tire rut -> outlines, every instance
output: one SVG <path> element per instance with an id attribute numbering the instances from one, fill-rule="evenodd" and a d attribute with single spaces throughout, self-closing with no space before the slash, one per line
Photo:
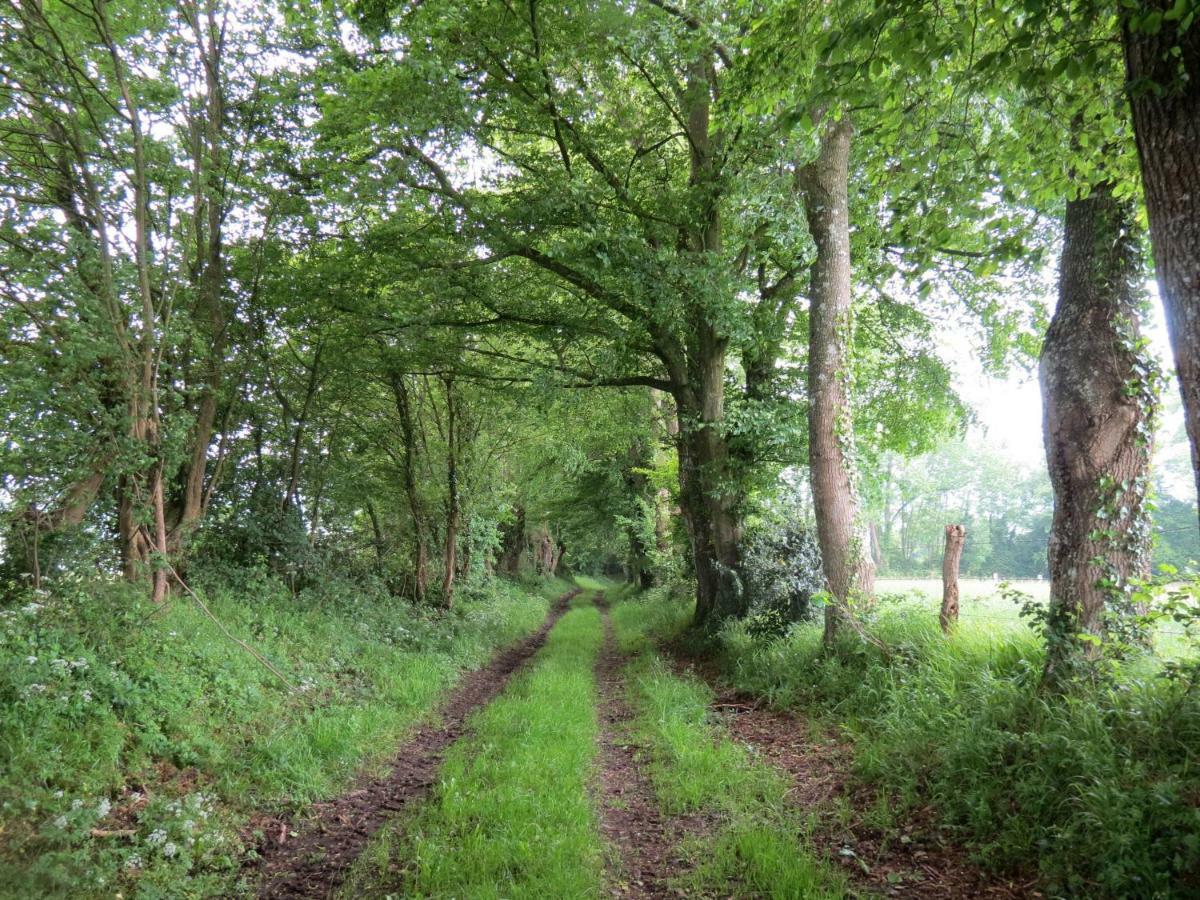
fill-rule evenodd
<path id="1" fill-rule="evenodd" d="M 594 601 L 601 613 L 606 636 L 595 668 L 599 695 L 600 753 L 601 772 L 598 787 L 601 829 L 607 844 L 619 853 L 620 873 L 609 870 L 606 887 L 609 896 L 619 898 L 652 898 L 685 897 L 685 893 L 670 886 L 671 879 L 691 868 L 691 861 L 679 853 L 680 842 L 687 836 L 702 834 L 711 829 L 712 822 L 704 815 L 668 816 L 662 812 L 655 790 L 639 757 L 639 748 L 631 743 L 628 733 L 633 714 L 624 697 L 622 669 L 626 658 L 618 647 L 604 592 L 598 592 Z"/>
<path id="2" fill-rule="evenodd" d="M 437 720 L 421 728 L 395 752 L 387 775 L 363 781 L 347 793 L 313 807 L 315 814 L 296 824 L 297 836 L 286 841 L 290 826 L 282 822 L 279 837 L 260 849 L 261 857 L 256 867 L 260 884 L 257 895 L 264 900 L 292 900 L 329 897 L 341 885 L 347 871 L 378 829 L 396 814 L 430 795 L 446 749 L 465 733 L 468 716 L 497 697 L 509 681 L 544 644 L 549 632 L 565 612 L 569 601 L 581 591 L 577 589 L 558 598 L 537 632 L 497 654 L 489 664 L 464 676 L 440 708 Z"/>

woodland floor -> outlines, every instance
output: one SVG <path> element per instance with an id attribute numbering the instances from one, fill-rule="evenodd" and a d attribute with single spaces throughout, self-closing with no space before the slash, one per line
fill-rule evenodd
<path id="1" fill-rule="evenodd" d="M 801 832 L 772 823 L 796 857 L 815 860 L 816 871 L 829 874 L 828 883 L 812 894 L 774 887 L 769 877 L 733 875 L 720 884 L 693 877 L 704 867 L 727 813 L 718 806 L 679 810 L 659 790 L 673 763 L 644 731 L 650 710 L 639 707 L 632 653 L 623 651 L 602 590 L 593 596 L 603 634 L 597 655 L 571 662 L 594 673 L 596 744 L 588 781 L 597 842 L 602 845 L 602 878 L 591 895 L 623 898 L 715 896 L 887 896 L 917 898 L 1040 897 L 1032 884 L 989 877 L 972 865 L 965 850 L 945 838 L 930 815 L 920 812 L 897 827 L 882 829 L 870 824 L 873 796 L 849 778 L 853 748 L 837 738 L 819 734 L 803 717 L 762 709 L 754 700 L 722 690 L 711 668 L 669 652 L 665 677 L 713 687 L 706 725 L 711 742 L 736 743 L 749 765 L 766 767 L 786 779 L 786 803 L 806 824 Z M 537 632 L 497 655 L 490 664 L 466 677 L 441 708 L 440 714 L 396 751 L 385 776 L 364 779 L 346 794 L 316 806 L 301 822 L 264 817 L 253 824 L 265 835 L 257 865 L 258 893 L 263 898 L 329 898 L 338 892 L 358 858 L 388 829 L 402 833 L 423 805 L 433 804 L 446 751 L 456 742 L 470 739 L 476 714 L 503 695 L 513 678 L 529 668 L 579 589 L 560 597 Z M 510 884 L 497 884 L 488 896 L 550 896 L 528 882 L 521 887 L 519 870 Z M 367 895 L 393 895 L 394 883 L 372 885 L 368 874 Z M 407 859 L 391 859 L 385 869 L 395 874 L 411 867 Z M 396 896 L 425 895 L 411 884 Z M 362 896 L 362 878 L 348 888 Z M 385 851 L 396 855 L 402 840 Z"/>

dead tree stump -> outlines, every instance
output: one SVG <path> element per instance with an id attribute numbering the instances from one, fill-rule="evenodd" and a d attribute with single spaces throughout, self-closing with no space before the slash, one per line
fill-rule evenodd
<path id="1" fill-rule="evenodd" d="M 940 615 L 940 622 L 943 632 L 948 634 L 959 618 L 959 596 L 958 577 L 961 558 L 965 541 L 966 530 L 962 525 L 954 524 L 945 526 L 946 538 L 943 565 L 943 594 Z"/>

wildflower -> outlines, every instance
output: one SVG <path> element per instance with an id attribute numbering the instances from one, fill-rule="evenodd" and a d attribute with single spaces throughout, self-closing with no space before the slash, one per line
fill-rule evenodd
<path id="1" fill-rule="evenodd" d="M 170 859 L 177 854 L 178 849 L 175 843 L 171 842 L 166 842 L 162 849 L 163 855 Z"/>
<path id="2" fill-rule="evenodd" d="M 60 829 L 65 829 L 68 823 L 65 815 L 59 815 L 54 821 L 54 826 Z"/>
<path id="3" fill-rule="evenodd" d="M 97 814 L 99 818 L 103 818 L 107 816 L 111 810 L 112 804 L 108 798 L 102 798 L 97 807 Z"/>
<path id="4" fill-rule="evenodd" d="M 27 693 L 32 694 L 40 694 L 46 692 L 46 688 L 45 684 L 35 683 L 29 685 L 26 689 Z"/>
<path id="5" fill-rule="evenodd" d="M 155 846 L 162 844 L 166 841 L 167 836 L 165 830 L 161 829 L 156 829 L 148 836 L 147 841 L 150 845 Z"/>
<path id="6" fill-rule="evenodd" d="M 89 690 L 86 689 L 81 692 L 81 696 L 84 702 L 90 702 L 93 698 L 93 693 Z"/>
<path id="7" fill-rule="evenodd" d="M 64 791 L 61 789 L 54 791 L 53 796 L 56 798 L 62 798 L 64 795 Z"/>
<path id="8" fill-rule="evenodd" d="M 59 658 L 57 658 L 50 661 L 51 667 L 56 670 L 64 671 L 68 668 L 70 664 L 68 660 Z"/>
<path id="9" fill-rule="evenodd" d="M 36 663 L 38 661 L 38 657 L 31 655 L 26 657 L 26 662 L 31 665 Z"/>
<path id="10" fill-rule="evenodd" d="M 80 799 L 77 798 L 72 801 L 71 810 L 79 810 L 82 806 L 84 802 Z"/>
<path id="11" fill-rule="evenodd" d="M 27 615 L 34 616 L 42 609 L 42 604 L 34 602 L 32 602 L 22 607 L 22 612 Z"/>
<path id="12" fill-rule="evenodd" d="M 131 869 L 136 869 L 141 867 L 143 863 L 140 855 L 134 854 L 127 858 L 125 864 L 126 868 Z"/>

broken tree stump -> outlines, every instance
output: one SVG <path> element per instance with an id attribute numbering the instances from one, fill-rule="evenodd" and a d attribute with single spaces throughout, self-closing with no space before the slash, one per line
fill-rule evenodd
<path id="1" fill-rule="evenodd" d="M 943 562 L 943 594 L 940 615 L 940 622 L 943 632 L 948 634 L 959 618 L 959 596 L 958 577 L 961 558 L 965 541 L 966 530 L 961 524 L 952 524 L 945 527 L 946 538 Z"/>

